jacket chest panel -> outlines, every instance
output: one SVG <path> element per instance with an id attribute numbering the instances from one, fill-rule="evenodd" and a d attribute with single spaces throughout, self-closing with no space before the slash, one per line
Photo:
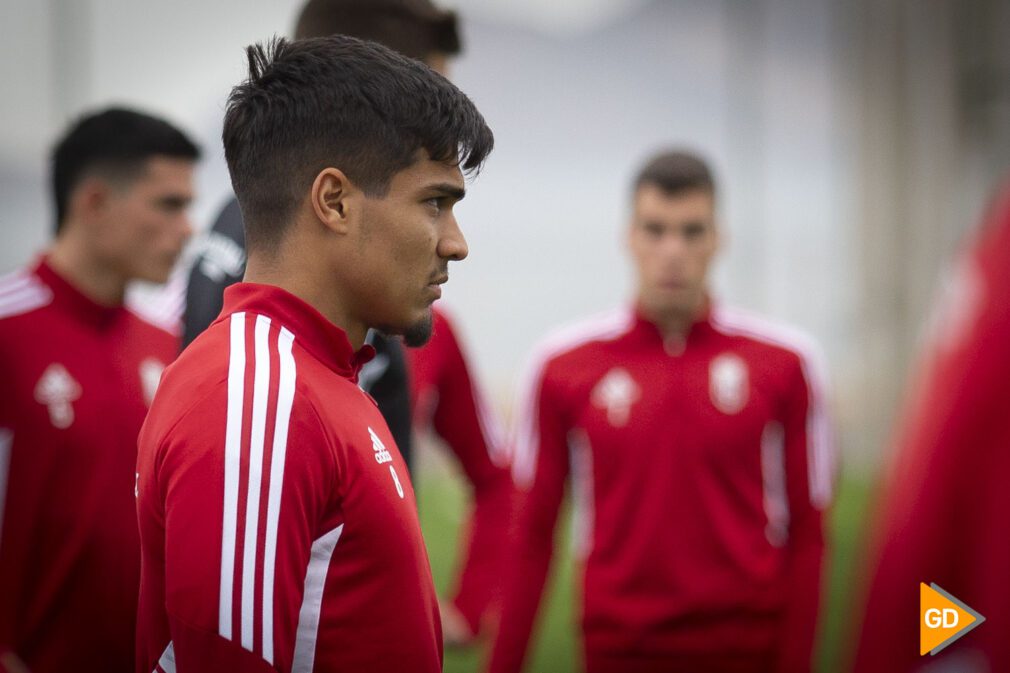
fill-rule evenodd
<path id="1" fill-rule="evenodd" d="M 588 439 L 598 472 L 647 471 L 662 466 L 671 467 L 704 465 L 717 469 L 732 469 L 736 464 L 758 460 L 761 437 L 766 424 L 775 414 L 775 391 L 741 358 L 731 352 L 716 353 L 696 358 L 655 357 L 639 359 L 629 358 L 622 364 L 604 369 L 578 392 L 573 428 Z"/>

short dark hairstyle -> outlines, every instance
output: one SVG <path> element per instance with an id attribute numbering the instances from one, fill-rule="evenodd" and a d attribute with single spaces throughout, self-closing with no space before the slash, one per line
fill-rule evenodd
<path id="1" fill-rule="evenodd" d="M 183 132 L 162 119 L 132 110 L 114 107 L 81 116 L 55 145 L 51 155 L 52 188 L 56 212 L 56 233 L 60 232 L 67 214 L 70 195 L 82 178 L 93 175 L 119 180 L 129 180 L 142 176 L 147 159 L 159 156 L 196 161 L 200 155 L 198 147 Z"/>
<path id="2" fill-rule="evenodd" d="M 377 42 L 409 57 L 423 60 L 433 53 L 454 55 L 460 52 L 461 46 L 456 14 L 452 11 L 439 9 L 428 0 L 307 0 L 296 23 L 295 39 L 323 37 L 339 34 Z"/>
<path id="3" fill-rule="evenodd" d="M 266 45 L 258 44 L 248 47 L 249 78 L 230 92 L 223 133 L 225 155 L 245 224 L 247 246 L 277 244 L 289 219 L 320 171 L 328 167 L 338 168 L 370 196 L 384 196 L 393 175 L 415 163 L 419 149 L 426 151 L 432 160 L 452 162 L 468 173 L 476 172 L 493 147 L 493 134 L 474 105 L 456 86 L 420 62 L 406 58 L 380 45 L 344 36 L 332 36 L 290 42 L 278 37 Z"/>
<path id="4" fill-rule="evenodd" d="M 699 155 L 683 150 L 668 150 L 654 155 L 640 170 L 633 183 L 633 194 L 646 185 L 652 185 L 657 187 L 668 195 L 674 195 L 682 192 L 697 190 L 705 191 L 714 197 L 716 192 L 714 179 L 708 165 Z"/>

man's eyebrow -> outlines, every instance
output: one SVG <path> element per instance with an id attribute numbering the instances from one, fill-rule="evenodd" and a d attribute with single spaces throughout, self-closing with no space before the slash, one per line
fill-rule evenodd
<path id="1" fill-rule="evenodd" d="M 466 192 L 465 188 L 464 188 L 452 183 L 437 183 L 426 187 L 426 191 L 437 192 L 454 199 L 458 201 L 462 200 L 465 196 Z"/>

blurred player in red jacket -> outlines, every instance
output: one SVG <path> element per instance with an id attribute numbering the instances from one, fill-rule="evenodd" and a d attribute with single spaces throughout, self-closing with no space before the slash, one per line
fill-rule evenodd
<path id="1" fill-rule="evenodd" d="M 498 599 L 503 567 L 501 544 L 503 532 L 508 529 L 513 488 L 499 422 L 472 374 L 458 336 L 444 309 L 435 305 L 433 309 L 433 334 L 429 343 L 419 348 L 407 349 L 412 397 L 415 408 L 415 421 L 420 429 L 431 427 L 453 452 L 473 490 L 473 508 L 468 529 L 464 531 L 467 541 L 461 560 L 461 572 L 451 601 L 441 603 L 444 637 L 448 645 L 466 645 L 480 632 L 483 620 L 490 618 Z"/>
<path id="2" fill-rule="evenodd" d="M 672 151 L 653 158 L 635 179 L 628 242 L 638 277 L 635 304 L 563 331 L 543 342 L 522 387 L 513 468 L 516 483 L 524 490 L 518 510 L 516 556 L 505 585 L 501 623 L 489 668 L 495 673 L 521 669 L 553 548 L 553 533 L 566 480 L 571 477 L 576 508 L 576 540 L 583 564 L 582 617 L 586 669 L 592 673 L 729 672 L 809 671 L 818 607 L 823 552 L 822 512 L 831 500 L 832 456 L 823 396 L 824 374 L 809 339 L 717 304 L 708 295 L 708 268 L 718 248 L 714 185 L 706 164 L 692 155 Z"/>
<path id="3" fill-rule="evenodd" d="M 0 505 L 0 670 L 125 672 L 132 670 L 139 571 L 139 552 L 134 495 L 137 436 L 162 371 L 177 353 L 178 339 L 139 318 L 122 305 L 127 283 L 136 279 L 164 283 L 191 230 L 185 211 L 192 198 L 192 172 L 199 151 L 180 131 L 161 120 L 123 109 L 110 109 L 81 118 L 54 148 L 52 167 L 57 226 L 55 242 L 35 265 L 0 280 Z"/>
<path id="4" fill-rule="evenodd" d="M 1004 480 L 1010 465 L 1010 185 L 993 204 L 984 225 L 961 256 L 936 317 L 926 354 L 912 388 L 898 435 L 895 458 L 883 490 L 871 576 L 856 663 L 856 671 L 898 673 L 925 670 L 989 673 L 1010 670 L 1010 539 L 1006 517 L 1010 509 L 1010 490 Z M 935 583 L 983 615 L 988 621 L 935 656 L 919 657 L 919 583 Z"/>
<path id="5" fill-rule="evenodd" d="M 424 344 L 432 330 L 431 304 L 440 296 L 450 261 L 463 259 L 468 251 L 452 210 L 465 193 L 463 171 L 476 170 L 493 147 L 492 133 L 468 97 L 429 67 L 376 44 L 340 35 L 249 47 L 249 78 L 232 91 L 223 127 L 225 154 L 243 216 L 249 258 L 244 281 L 227 288 L 222 315 L 185 350 L 168 371 L 140 435 L 138 496 L 142 557 L 137 672 L 376 671 L 434 673 L 442 668 L 442 642 L 438 608 L 409 474 L 375 401 L 356 385 L 361 366 L 375 353 L 364 341 L 370 328 L 403 335 L 408 346 Z"/>

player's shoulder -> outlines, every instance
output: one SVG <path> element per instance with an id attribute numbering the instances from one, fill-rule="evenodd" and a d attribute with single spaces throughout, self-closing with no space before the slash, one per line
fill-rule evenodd
<path id="1" fill-rule="evenodd" d="M 588 354 L 626 335 L 634 327 L 634 313 L 629 307 L 622 307 L 595 314 L 554 329 L 538 342 L 533 351 L 532 362 L 544 365 L 562 363 L 580 355 Z"/>
<path id="2" fill-rule="evenodd" d="M 53 297 L 52 291 L 46 283 L 29 269 L 21 269 L 0 276 L 0 329 L 13 330 L 17 328 L 18 323 L 25 319 L 29 319 L 39 311 L 51 304 Z"/>
<path id="3" fill-rule="evenodd" d="M 210 398 L 217 397 L 226 398 L 229 360 L 227 328 L 222 330 L 212 325 L 181 353 L 164 371 L 152 411 L 177 416 L 200 400 L 204 403 Z"/>
<path id="4" fill-rule="evenodd" d="M 805 367 L 823 368 L 823 355 L 819 345 L 812 335 L 800 328 L 738 307 L 720 305 L 713 308 L 710 317 L 710 322 L 714 330 L 726 337 L 746 343 L 761 356 L 779 356 L 794 360 Z"/>

